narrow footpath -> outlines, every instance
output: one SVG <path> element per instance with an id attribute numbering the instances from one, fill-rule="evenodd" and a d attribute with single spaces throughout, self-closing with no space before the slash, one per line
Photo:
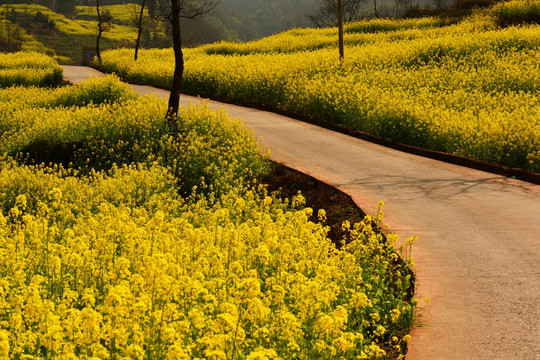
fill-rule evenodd
<path id="1" fill-rule="evenodd" d="M 347 193 L 366 213 L 373 213 L 379 200 L 385 201 L 385 220 L 403 240 L 414 234 L 419 236 L 418 244 L 412 249 L 417 268 L 416 298 L 431 297 L 427 311 L 421 311 L 421 320 L 426 326 L 414 328 L 407 356 L 408 360 L 458 360 L 469 359 L 540 360 L 540 186 L 393 150 L 276 114 L 208 100 L 209 107 L 225 109 L 231 117 L 240 118 L 271 151 L 271 159 L 308 174 Z M 84 67 L 64 66 L 64 79 L 76 83 L 94 75 L 103 75 L 96 70 Z M 133 86 L 138 93 L 167 97 L 169 92 L 146 86 Z M 201 101 L 195 97 L 181 96 L 182 104 Z"/>

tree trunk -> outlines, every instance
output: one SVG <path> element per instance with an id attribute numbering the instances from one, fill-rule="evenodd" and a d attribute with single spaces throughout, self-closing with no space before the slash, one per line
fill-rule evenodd
<path id="1" fill-rule="evenodd" d="M 138 24 L 138 34 L 137 36 L 135 49 L 134 60 L 136 61 L 138 57 L 138 52 L 140 44 L 140 40 L 142 32 L 142 23 L 144 11 L 145 4 L 146 0 L 143 0 L 142 2 L 140 14 Z"/>
<path id="2" fill-rule="evenodd" d="M 344 59 L 344 48 L 343 27 L 343 0 L 338 0 L 338 31 L 339 45 L 339 49 L 340 59 Z"/>
<path id="3" fill-rule="evenodd" d="M 180 23 L 180 7 L 178 1 L 180 0 L 171 0 L 171 20 L 173 40 L 173 45 L 175 60 L 175 67 L 172 84 L 169 100 L 168 107 L 167 119 L 170 126 L 173 130 L 178 130 L 178 121 L 177 117 L 179 108 L 180 96 L 182 80 L 184 68 L 184 61 L 182 49 L 182 45 Z"/>
<path id="4" fill-rule="evenodd" d="M 97 56 L 99 62 L 103 61 L 102 60 L 101 58 L 100 47 L 100 41 L 102 33 L 102 20 L 100 10 L 100 4 L 99 0 L 96 0 L 96 5 L 98 20 L 98 33 L 96 43 L 96 58 Z"/>
<path id="5" fill-rule="evenodd" d="M 377 8 L 377 0 L 373 0 L 374 14 L 375 18 L 379 18 L 379 16 Z"/>

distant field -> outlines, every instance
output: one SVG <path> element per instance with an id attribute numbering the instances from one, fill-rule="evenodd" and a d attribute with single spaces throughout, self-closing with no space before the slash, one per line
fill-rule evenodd
<path id="1" fill-rule="evenodd" d="M 110 12 L 112 19 L 113 23 L 122 25 L 133 26 L 133 19 L 139 17 L 140 5 L 132 3 L 133 4 L 117 5 L 106 5 L 101 7 L 102 9 Z M 76 17 L 79 18 L 86 17 L 98 19 L 97 18 L 96 6 L 76 6 Z M 144 14 L 148 15 L 148 11 L 146 9 Z"/>
<path id="2" fill-rule="evenodd" d="M 336 123 L 395 141 L 539 172 L 540 166 L 540 26 L 534 25 L 499 28 L 496 7 L 477 11 L 457 24 L 443 27 L 438 19 L 430 18 L 403 20 L 371 20 L 348 25 L 345 29 L 346 58 L 342 63 L 337 58 L 336 29 L 295 29 L 260 40 L 246 43 L 219 43 L 186 50 L 184 91 L 238 103 L 262 105 Z M 169 86 L 172 77 L 173 61 L 172 50 L 152 50 L 142 52 L 139 62 L 133 62 L 131 50 L 114 50 L 104 54 L 102 67 L 134 82 Z"/>
<path id="3" fill-rule="evenodd" d="M 10 22 L 12 26 L 22 28 L 25 34 L 23 41 L 22 50 L 31 50 L 45 52 L 56 55 L 63 62 L 76 62 L 82 60 L 82 48 L 95 48 L 97 32 L 97 18 L 94 7 L 77 7 L 77 16 L 72 20 L 43 6 L 34 4 L 11 4 L 1 6 L 0 10 L 7 11 L 14 11 L 16 15 L 14 21 L 2 20 L 6 22 Z M 104 33 L 101 45 L 103 49 L 130 46 L 134 46 L 137 33 L 135 26 L 129 23 L 135 4 L 107 6 L 103 8 L 111 11 L 113 27 L 110 31 Z M 2 29 L 6 32 L 7 25 L 0 24 L 0 36 Z M 53 28 L 49 23 L 54 24 Z M 39 11 L 41 16 L 37 15 Z"/>

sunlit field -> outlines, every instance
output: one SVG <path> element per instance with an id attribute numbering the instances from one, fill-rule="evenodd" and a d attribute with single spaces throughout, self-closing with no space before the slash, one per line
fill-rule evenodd
<path id="1" fill-rule="evenodd" d="M 95 37 L 97 33 L 97 22 L 90 20 L 73 20 L 55 12 L 44 6 L 33 4 L 11 4 L 2 6 L 4 10 L 12 9 L 17 13 L 21 14 L 29 19 L 35 18 L 37 12 L 39 12 L 55 24 L 56 29 L 60 32 L 66 35 L 72 35 L 76 36 L 85 35 L 90 35 Z M 137 33 L 135 27 L 123 24 L 115 24 L 110 31 L 103 34 L 104 38 L 120 41 L 134 41 Z M 121 20 L 125 20 L 126 16 L 130 16 L 131 8 L 127 5 L 119 5 L 115 6 L 106 6 L 105 9 L 112 10 L 113 20 L 114 14 L 123 13 Z M 87 7 L 79 7 L 79 13 L 97 16 L 95 13 L 95 8 Z M 120 11 L 116 10 L 117 7 L 121 7 Z"/>
<path id="2" fill-rule="evenodd" d="M 0 53 L 0 87 L 5 87 L 14 85 L 37 86 L 50 86 L 59 84 L 62 80 L 62 68 L 50 57 L 40 53 L 30 52 L 26 53 L 21 52 L 13 54 Z"/>
<path id="3" fill-rule="evenodd" d="M 83 48 L 90 48 L 95 47 L 97 32 L 97 16 L 95 6 L 77 6 L 75 17 L 67 17 L 41 5 L 33 4 L 5 4 L 0 7 L 0 12 L 4 13 L 4 18 L 0 23 L 0 36 L 5 39 L 9 39 L 13 37 L 12 33 L 17 29 L 21 32 L 21 50 L 42 52 L 51 55 L 55 55 L 57 59 L 69 63 L 81 59 Z M 113 25 L 111 29 L 103 33 L 101 48 L 115 48 L 124 46 L 134 46 L 137 35 L 137 29 L 131 19 L 135 11 L 139 5 L 131 4 L 119 5 L 104 6 L 103 8 L 111 13 Z M 161 35 L 160 31 L 153 29 Z"/>
<path id="4" fill-rule="evenodd" d="M 540 172 L 540 102 L 538 94 L 540 83 L 540 25 L 527 25 L 499 27 L 500 14 L 527 6 L 534 8 L 530 3 L 515 1 L 502 10 L 496 7 L 477 11 L 457 24 L 442 27 L 439 20 L 432 18 L 397 20 L 379 19 L 350 24 L 345 27 L 345 59 L 339 62 L 336 47 L 337 29 L 295 29 L 256 41 L 245 43 L 219 43 L 186 50 L 186 61 L 183 88 L 185 92 L 237 103 L 268 107 L 338 124 L 397 142 L 474 158 L 517 168 Z M 101 68 L 134 82 L 169 87 L 173 71 L 173 50 L 150 50 L 141 52 L 138 62 L 132 61 L 132 50 L 122 49 L 105 52 Z"/>
<path id="5" fill-rule="evenodd" d="M 360 224 L 343 223 L 344 237 L 340 243 L 330 241 L 323 210 L 314 215 L 300 194 L 288 201 L 267 192 L 257 179 L 270 168 L 264 151 L 258 147 L 252 135 L 239 121 L 201 105 L 181 109 L 178 117 L 180 132 L 172 132 L 165 119 L 166 103 L 152 96 L 139 97 L 115 76 L 88 80 L 80 86 L 30 87 L 17 85 L 0 89 L 0 308 L 0 359 L 279 359 L 402 358 L 416 314 L 417 301 L 410 297 L 413 286 L 409 269 L 415 265 L 409 253 L 415 237 L 399 244 L 396 235 L 384 232 L 382 206 Z M 19 78 L 30 84 L 40 84 L 40 75 L 27 69 L 44 69 L 58 73 L 58 64 L 35 55 L 22 53 L 0 57 L 0 63 L 19 70 Z"/>

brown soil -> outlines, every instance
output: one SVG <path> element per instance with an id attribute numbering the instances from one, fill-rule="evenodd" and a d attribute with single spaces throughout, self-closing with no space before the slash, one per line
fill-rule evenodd
<path id="1" fill-rule="evenodd" d="M 359 222 L 364 218 L 365 214 L 354 202 L 348 195 L 312 177 L 278 163 L 272 163 L 272 170 L 270 174 L 263 179 L 263 183 L 268 185 L 268 189 L 269 193 L 276 192 L 283 198 L 291 198 L 297 195 L 299 190 L 306 200 L 306 206 L 313 209 L 312 221 L 318 221 L 317 216 L 319 209 L 325 209 L 327 217 L 326 223 L 330 228 L 328 236 L 334 243 L 339 244 L 342 237 L 342 224 L 346 219 L 351 223 Z"/>
<path id="2" fill-rule="evenodd" d="M 317 222 L 317 211 L 322 208 L 326 211 L 327 217 L 326 225 L 330 226 L 330 230 L 327 236 L 339 247 L 343 233 L 341 225 L 347 219 L 351 224 L 362 221 L 366 214 L 359 208 L 349 196 L 337 189 L 310 176 L 290 168 L 281 164 L 272 162 L 272 170 L 269 175 L 262 179 L 264 184 L 267 184 L 269 192 L 277 192 L 281 197 L 290 199 L 300 191 L 306 200 L 306 206 L 313 209 L 312 221 Z M 410 275 L 411 286 L 407 290 L 407 298 L 410 302 L 414 295 L 415 283 L 415 273 L 404 265 L 403 259 L 398 258 L 396 262 L 396 267 L 399 263 L 401 269 L 409 272 L 402 276 Z M 401 354 L 405 355 L 407 351 L 406 347 L 402 349 Z M 375 229 L 377 229 L 376 225 L 372 223 Z"/>

